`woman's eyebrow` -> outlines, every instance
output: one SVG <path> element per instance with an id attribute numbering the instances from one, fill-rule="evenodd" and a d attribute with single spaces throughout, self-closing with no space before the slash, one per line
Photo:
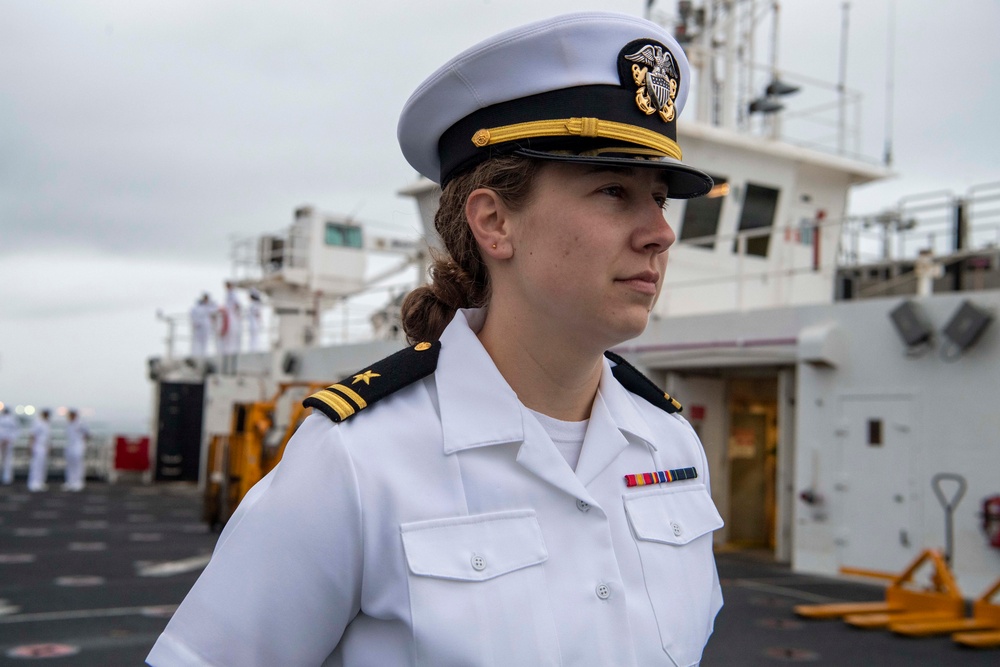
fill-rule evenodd
<path id="1" fill-rule="evenodd" d="M 618 175 L 629 176 L 634 175 L 635 171 L 633 167 L 629 167 L 606 165 L 588 165 L 585 173 L 589 174 L 604 173 L 609 173 Z"/>

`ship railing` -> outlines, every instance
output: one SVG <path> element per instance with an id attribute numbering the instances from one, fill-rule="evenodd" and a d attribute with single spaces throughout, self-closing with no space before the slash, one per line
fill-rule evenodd
<path id="1" fill-rule="evenodd" d="M 236 238 L 232 240 L 230 256 L 233 279 L 238 282 L 259 280 L 287 269 L 309 269 L 309 225 L 293 225 L 279 232 L 248 237 Z"/>
<path id="2" fill-rule="evenodd" d="M 861 156 L 863 116 L 862 93 L 846 86 L 846 74 L 842 69 L 838 81 L 834 82 L 791 71 L 779 65 L 777 54 L 780 27 L 779 3 L 728 2 L 724 3 L 705 3 L 696 11 L 690 3 L 679 3 L 686 7 L 677 11 L 655 8 L 649 3 L 648 16 L 674 33 L 687 51 L 692 68 L 692 94 L 686 114 L 702 122 L 825 152 L 875 163 L 877 159 Z M 847 30 L 841 31 L 842 53 L 846 53 Z M 768 62 L 757 57 L 769 52 Z M 717 69 L 721 64 L 723 69 L 721 78 Z"/>
<path id="3" fill-rule="evenodd" d="M 892 293 L 916 281 L 912 266 L 917 259 L 928 254 L 946 271 L 995 271 L 1000 269 L 1000 183 L 988 183 L 970 188 L 963 197 L 944 191 L 906 197 L 894 208 L 874 214 L 817 220 L 785 221 L 784 225 L 745 230 L 730 234 L 707 235 L 678 241 L 677 247 L 703 248 L 706 252 L 717 253 L 719 249 L 732 248 L 732 255 L 708 275 L 669 279 L 670 291 L 733 284 L 733 306 L 742 307 L 749 282 L 784 281 L 790 285 L 798 275 L 814 274 L 833 285 L 840 272 L 855 270 L 873 278 L 865 281 L 864 297 Z M 834 254 L 820 248 L 820 242 L 831 237 L 828 228 L 835 228 L 839 243 Z M 754 240 L 771 237 L 766 257 L 752 251 Z M 781 246 L 812 245 L 813 253 L 787 252 Z M 974 274 L 963 289 L 976 289 L 976 278 Z M 836 292 L 832 289 L 818 296 L 823 299 L 834 298 Z"/>
<path id="4" fill-rule="evenodd" d="M 958 260 L 984 254 L 989 255 L 1000 246 L 1000 181 L 974 186 L 961 196 L 945 190 L 930 192 L 902 198 L 896 207 L 873 215 L 850 217 L 845 222 L 840 262 L 843 267 L 873 266 L 914 260 L 922 254 L 928 253 L 934 257 Z"/>
<path id="5" fill-rule="evenodd" d="M 88 424 L 91 434 L 85 445 L 84 456 L 84 469 L 86 479 L 108 480 L 112 463 L 114 436 L 99 425 Z M 64 476 L 66 437 L 58 422 L 51 428 L 47 465 L 48 477 L 55 479 Z M 28 430 L 28 424 L 24 424 L 14 442 L 13 451 L 13 470 L 15 479 L 26 478 L 31 459 L 31 436 Z"/>
<path id="6" fill-rule="evenodd" d="M 716 248 L 732 248 L 733 272 L 719 272 L 713 276 L 691 281 L 671 282 L 672 287 L 742 280 L 747 278 L 814 273 L 830 270 L 835 267 L 825 265 L 821 251 L 821 241 L 824 237 L 823 230 L 841 226 L 844 222 L 834 219 L 820 219 L 786 224 L 782 226 L 770 226 L 743 230 L 730 234 L 718 234 L 687 238 L 678 241 L 676 247 L 698 248 L 714 253 Z M 772 254 L 779 243 L 808 248 L 807 258 L 797 264 L 787 258 L 771 263 Z M 753 248 L 753 240 L 770 238 L 769 249 L 765 257 Z"/>
<path id="7" fill-rule="evenodd" d="M 186 313 L 173 313 L 169 314 L 157 310 L 157 318 L 165 323 L 167 332 L 163 340 L 166 360 L 192 357 L 193 337 L 190 315 Z M 270 349 L 272 341 L 277 338 L 277 324 L 269 315 L 268 309 L 262 311 L 263 324 L 258 341 L 258 349 L 248 349 L 249 333 L 247 320 L 250 314 L 245 312 L 241 329 L 243 338 L 240 348 L 240 352 L 262 352 Z M 219 337 L 217 332 L 209 336 L 206 353 L 202 356 L 208 358 L 218 358 L 221 354 Z"/>
<path id="8" fill-rule="evenodd" d="M 370 340 L 375 337 L 395 338 L 398 334 L 399 307 L 403 298 L 414 286 L 413 279 L 405 277 L 388 284 L 371 286 L 360 292 L 334 302 L 321 313 L 318 329 L 318 345 L 331 345 Z M 167 331 L 164 340 L 164 360 L 183 359 L 191 358 L 193 337 L 189 313 L 167 314 L 159 311 L 156 316 L 166 324 Z M 264 321 L 257 349 L 248 349 L 248 328 L 245 322 L 242 328 L 243 338 L 240 353 L 267 352 L 273 350 L 278 336 L 277 320 L 270 316 L 269 309 L 265 308 L 263 312 Z M 205 358 L 217 361 L 221 360 L 218 336 L 209 337 Z"/>

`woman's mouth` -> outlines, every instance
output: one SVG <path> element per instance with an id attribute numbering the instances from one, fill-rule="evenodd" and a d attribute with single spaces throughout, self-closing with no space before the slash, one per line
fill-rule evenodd
<path id="1" fill-rule="evenodd" d="M 645 271 L 628 277 L 617 280 L 617 282 L 621 283 L 643 294 L 652 295 L 656 294 L 659 277 L 658 273 L 651 271 Z"/>

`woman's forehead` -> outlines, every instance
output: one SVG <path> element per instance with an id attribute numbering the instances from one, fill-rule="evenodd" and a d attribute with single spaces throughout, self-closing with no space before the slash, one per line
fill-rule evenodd
<path id="1" fill-rule="evenodd" d="M 557 168 L 567 175 L 579 175 L 583 176 L 602 175 L 619 176 L 625 178 L 635 178 L 640 176 L 651 175 L 653 181 L 666 186 L 668 179 L 668 174 L 661 170 L 652 168 L 620 166 L 616 165 L 582 164 L 555 162 L 547 162 L 542 169 L 550 169 Z"/>

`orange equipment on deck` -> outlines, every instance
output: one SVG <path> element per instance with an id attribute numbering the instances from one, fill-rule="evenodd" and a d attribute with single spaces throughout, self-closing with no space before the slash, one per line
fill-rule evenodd
<path id="1" fill-rule="evenodd" d="M 959 618 L 964 614 L 964 601 L 952 574 L 940 552 L 929 549 L 924 551 L 901 573 L 897 575 L 854 568 L 841 568 L 841 573 L 861 575 L 891 580 L 884 602 L 841 603 L 813 605 L 799 605 L 794 608 L 796 614 L 803 617 L 816 619 L 841 618 L 855 627 L 870 628 L 883 628 L 896 621 L 923 621 Z M 933 566 L 931 589 L 917 590 L 908 587 L 919 568 L 928 562 Z"/>
<path id="2" fill-rule="evenodd" d="M 890 630 L 898 634 L 915 637 L 948 634 L 965 631 L 966 632 L 992 630 L 1000 631 L 1000 605 L 991 604 L 990 600 L 1000 589 L 1000 579 L 973 603 L 973 613 L 971 617 L 961 618 L 942 621 L 908 622 L 893 621 L 889 626 Z"/>
<path id="3" fill-rule="evenodd" d="M 325 386 L 324 384 L 294 382 L 281 384 L 273 397 L 266 401 L 234 404 L 230 432 L 224 436 L 215 436 L 210 440 L 208 455 L 208 473 L 202 517 L 213 528 L 222 528 L 251 487 L 275 467 L 280 460 L 286 444 L 310 410 L 302 407 L 300 399 Z M 287 394 L 293 394 L 287 424 L 282 420 L 276 420 L 275 415 L 279 400 Z"/>

